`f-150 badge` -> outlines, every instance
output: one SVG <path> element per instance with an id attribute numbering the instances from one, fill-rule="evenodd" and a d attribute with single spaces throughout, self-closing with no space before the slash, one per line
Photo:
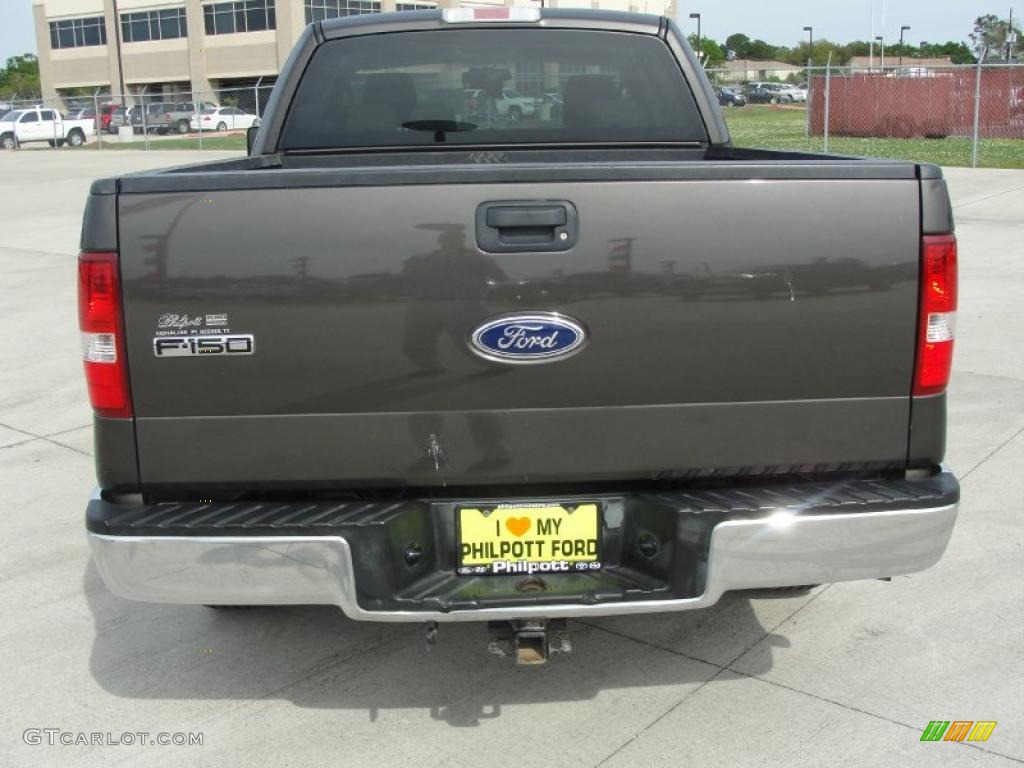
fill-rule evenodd
<path id="1" fill-rule="evenodd" d="M 528 364 L 550 362 L 571 356 L 583 348 L 587 337 L 585 328 L 578 321 L 558 313 L 536 312 L 537 313 L 507 315 L 492 319 L 474 330 L 470 339 L 470 349 L 479 356 L 492 361 L 515 364 Z"/>
<path id="2" fill-rule="evenodd" d="M 158 336 L 153 339 L 153 349 L 156 357 L 208 356 L 241 355 L 252 355 L 254 351 L 254 336 L 250 334 L 236 334 L 232 335 L 218 335 Z"/>

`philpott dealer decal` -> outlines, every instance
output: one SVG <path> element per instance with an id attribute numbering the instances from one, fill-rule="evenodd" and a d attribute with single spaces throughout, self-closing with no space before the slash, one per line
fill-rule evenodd
<path id="1" fill-rule="evenodd" d="M 226 313 L 192 314 L 165 313 L 159 317 L 153 343 L 154 356 L 162 358 L 177 357 L 239 355 L 253 355 L 255 346 L 254 335 L 232 333 Z"/>

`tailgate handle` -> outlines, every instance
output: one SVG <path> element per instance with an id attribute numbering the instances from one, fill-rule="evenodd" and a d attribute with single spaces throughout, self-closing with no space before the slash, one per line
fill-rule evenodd
<path id="1" fill-rule="evenodd" d="M 533 200 L 529 201 L 497 201 L 482 203 L 476 210 L 476 223 L 477 245 L 482 251 L 494 253 L 523 252 L 556 252 L 569 250 L 575 245 L 578 231 L 576 207 L 568 201 Z"/>
<path id="2" fill-rule="evenodd" d="M 489 226 L 497 228 L 547 227 L 554 227 L 564 225 L 567 219 L 567 214 L 564 206 L 525 207 L 496 207 L 488 209 L 486 219 Z"/>

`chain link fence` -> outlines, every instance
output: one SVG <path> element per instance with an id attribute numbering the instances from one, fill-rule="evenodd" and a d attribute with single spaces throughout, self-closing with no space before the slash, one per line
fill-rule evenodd
<path id="1" fill-rule="evenodd" d="M 875 67 L 821 67 L 777 69 L 729 69 L 709 70 L 736 146 L 882 157 L 960 166 L 1024 168 L 1024 64 L 991 64 L 956 66 L 922 66 L 909 59 L 900 64 Z"/>
<path id="2" fill-rule="evenodd" d="M 910 59 L 881 66 L 767 67 L 765 62 L 729 62 L 729 68 L 708 70 L 736 146 L 896 158 L 945 165 L 1024 168 L 1024 65 L 925 66 Z M 0 110 L 39 109 L 58 111 L 69 120 L 86 122 L 84 142 L 90 149 L 200 149 L 245 151 L 245 130 L 263 115 L 273 87 L 270 82 L 260 80 L 204 92 L 155 92 L 149 87 L 134 87 L 127 109 L 106 91 L 66 94 L 56 101 L 34 98 L 1 100 Z M 527 96 L 544 91 L 543 72 L 513 72 L 517 89 Z M 49 133 L 31 146 L 56 148 L 68 144 L 67 133 L 56 121 L 47 122 Z"/>
<path id="3" fill-rule="evenodd" d="M 88 149 L 184 149 L 244 150 L 246 129 L 260 122 L 271 94 L 274 84 L 258 84 L 184 93 L 153 93 L 145 86 L 134 90 L 126 106 L 123 100 L 114 98 L 109 91 L 98 89 L 90 93 L 76 92 L 52 100 L 37 97 L 0 99 L 0 119 L 16 126 L 9 141 L 0 141 L 6 149 L 79 146 L 70 134 L 81 131 L 82 143 Z"/>

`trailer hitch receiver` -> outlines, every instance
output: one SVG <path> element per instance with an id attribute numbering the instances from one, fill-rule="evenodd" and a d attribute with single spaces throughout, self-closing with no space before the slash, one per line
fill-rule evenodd
<path id="1" fill-rule="evenodd" d="M 518 620 L 503 622 L 488 622 L 488 652 L 498 656 L 512 656 L 518 665 L 535 665 L 546 664 L 552 654 L 569 654 L 572 650 L 566 620 Z"/>

